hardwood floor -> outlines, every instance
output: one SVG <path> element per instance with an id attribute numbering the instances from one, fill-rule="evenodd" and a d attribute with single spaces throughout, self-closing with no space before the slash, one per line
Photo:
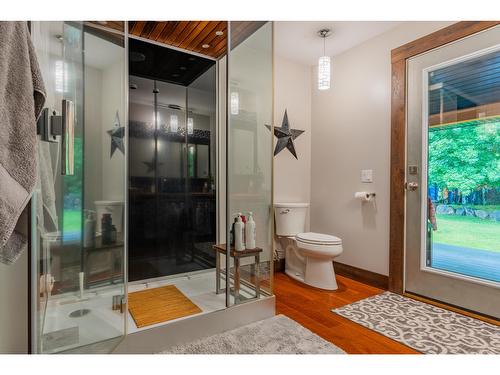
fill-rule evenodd
<path id="1" fill-rule="evenodd" d="M 383 290 L 337 275 L 338 290 L 331 292 L 307 286 L 297 282 L 282 272 L 276 272 L 274 278 L 274 293 L 276 297 L 276 313 L 285 315 L 299 323 L 303 326 L 351 354 L 416 354 L 419 352 L 331 312 L 331 308 L 336 308 L 383 292 Z"/>

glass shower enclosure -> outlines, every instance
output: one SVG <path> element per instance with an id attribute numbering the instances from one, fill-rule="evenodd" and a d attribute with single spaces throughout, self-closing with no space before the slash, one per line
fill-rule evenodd
<path id="1" fill-rule="evenodd" d="M 145 59 L 129 43 L 140 44 L 140 38 L 129 38 L 126 22 L 52 22 L 31 22 L 31 34 L 47 90 L 46 107 L 38 124 L 39 142 L 39 181 L 31 203 L 31 352 L 36 353 L 56 353 L 65 352 L 104 353 L 113 351 L 127 334 L 138 330 L 129 311 L 132 292 L 154 287 L 179 274 L 185 275 L 181 282 L 191 292 L 186 296 L 205 313 L 272 296 L 273 254 L 272 188 L 273 135 L 266 126 L 272 125 L 273 49 L 273 27 L 271 22 L 226 22 L 226 52 L 214 59 L 188 53 L 186 63 L 200 63 L 197 73 L 185 82 L 178 82 L 182 72 L 170 72 L 165 65 L 173 61 L 183 61 L 169 55 L 152 75 L 130 66 Z M 256 245 L 248 258 L 228 249 L 235 213 L 247 216 L 252 212 L 256 225 Z M 208 275 L 195 281 L 197 273 Z M 170 78 L 161 77 L 162 69 Z M 214 244 L 224 249 L 217 252 Z"/>

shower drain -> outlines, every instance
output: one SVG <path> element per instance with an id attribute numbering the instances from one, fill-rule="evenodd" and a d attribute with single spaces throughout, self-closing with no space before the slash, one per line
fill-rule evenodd
<path id="1" fill-rule="evenodd" d="M 82 317 L 90 313 L 92 311 L 89 309 L 79 309 L 74 311 L 69 314 L 69 317 L 74 318 Z"/>

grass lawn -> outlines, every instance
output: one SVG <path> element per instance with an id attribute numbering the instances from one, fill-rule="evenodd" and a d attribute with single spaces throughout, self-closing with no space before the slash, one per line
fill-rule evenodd
<path id="1" fill-rule="evenodd" d="M 433 232 L 433 240 L 434 242 L 470 248 L 500 252 L 500 222 L 478 219 L 480 218 L 466 216 L 436 215 L 438 230 Z"/>
<path id="2" fill-rule="evenodd" d="M 63 213 L 63 229 L 65 233 L 74 232 L 80 232 L 82 227 L 81 224 L 82 217 L 81 216 L 82 214 L 80 210 L 73 210 L 65 209 Z"/>

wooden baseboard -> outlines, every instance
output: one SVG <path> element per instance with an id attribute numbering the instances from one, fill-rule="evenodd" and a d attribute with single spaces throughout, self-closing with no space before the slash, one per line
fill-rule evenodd
<path id="1" fill-rule="evenodd" d="M 274 260 L 274 272 L 284 272 L 285 268 L 285 260 L 284 258 L 282 259 Z"/>
<path id="2" fill-rule="evenodd" d="M 347 277 L 354 280 L 376 287 L 382 289 L 387 290 L 388 288 L 389 280 L 388 276 L 380 274 L 370 271 L 362 269 L 352 266 L 337 262 L 334 262 L 334 267 L 336 274 Z"/>

